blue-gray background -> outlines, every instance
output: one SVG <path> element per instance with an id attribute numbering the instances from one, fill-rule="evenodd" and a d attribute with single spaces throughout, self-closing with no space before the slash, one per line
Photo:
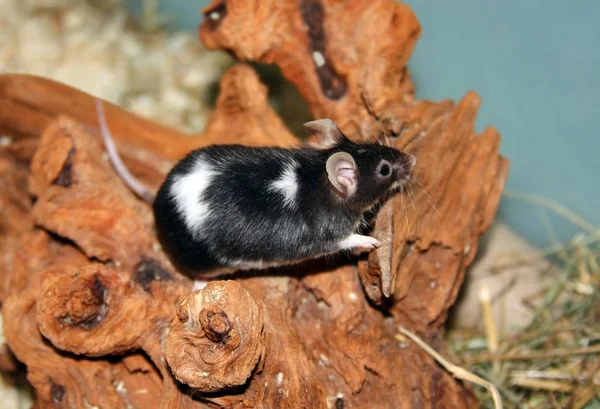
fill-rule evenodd
<path id="1" fill-rule="evenodd" d="M 600 190 L 597 182 L 600 172 L 600 109 L 600 0 L 559 1 L 555 0 L 514 0 L 492 1 L 470 0 L 407 0 L 421 22 L 423 31 L 410 64 L 419 97 L 436 100 L 450 98 L 458 101 L 468 90 L 475 90 L 483 100 L 477 123 L 479 132 L 487 125 L 495 126 L 502 135 L 502 153 L 512 162 L 507 186 L 513 189 L 541 195 L 558 201 L 595 224 L 600 224 Z M 504 198 L 497 217 L 509 222 L 517 231 L 539 246 L 546 246 L 552 243 L 536 209 L 530 205 Z M 174 27 L 195 30 L 201 19 L 200 11 L 209 0 L 159 0 L 159 10 L 166 11 L 174 17 Z M 575 228 L 549 212 L 548 218 L 562 241 L 570 239 Z M 139 0 L 128 0 L 132 10 L 139 11 Z"/>

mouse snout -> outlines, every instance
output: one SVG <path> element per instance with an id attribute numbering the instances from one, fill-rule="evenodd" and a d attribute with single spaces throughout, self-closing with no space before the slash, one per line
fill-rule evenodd
<path id="1" fill-rule="evenodd" d="M 397 158 L 393 166 L 397 173 L 398 177 L 402 179 L 410 177 L 411 172 L 414 167 L 416 163 L 416 157 L 413 155 L 405 153 L 401 153 Z"/>
<path id="2" fill-rule="evenodd" d="M 415 165 L 417 160 L 415 156 L 409 154 L 408 157 L 411 169 L 414 168 Z"/>

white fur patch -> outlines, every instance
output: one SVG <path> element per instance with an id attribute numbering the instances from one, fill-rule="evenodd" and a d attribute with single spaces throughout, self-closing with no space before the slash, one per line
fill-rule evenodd
<path id="1" fill-rule="evenodd" d="M 265 268 L 265 263 L 262 261 L 236 260 L 232 260 L 228 262 L 228 264 L 233 267 L 240 268 L 241 270 L 248 269 L 260 269 Z"/>
<path id="2" fill-rule="evenodd" d="M 210 214 L 209 203 L 202 198 L 203 193 L 210 184 L 213 178 L 217 173 L 210 165 L 200 159 L 195 165 L 193 171 L 185 175 L 179 177 L 173 184 L 171 188 L 171 194 L 175 200 L 178 212 L 183 215 L 186 225 L 190 230 L 195 232 L 202 224 Z"/>
<path id="3" fill-rule="evenodd" d="M 254 260 L 256 261 L 238 259 L 234 260 L 228 260 L 224 258 L 220 258 L 221 263 L 222 263 L 232 267 L 239 271 L 252 270 L 260 270 L 275 267 L 285 266 L 290 264 L 290 262 L 267 262 L 260 260 Z"/>
<path id="4" fill-rule="evenodd" d="M 381 246 L 382 244 L 380 241 L 373 237 L 356 234 L 352 234 L 344 239 L 339 243 L 339 249 L 353 249 L 360 248 L 369 249 L 373 249 Z"/>
<path id="5" fill-rule="evenodd" d="M 293 162 L 286 165 L 282 174 L 278 179 L 271 183 L 270 190 L 280 192 L 284 197 L 284 201 L 285 205 L 291 208 L 295 208 L 296 204 L 296 198 L 298 187 L 296 171 L 296 163 Z"/>

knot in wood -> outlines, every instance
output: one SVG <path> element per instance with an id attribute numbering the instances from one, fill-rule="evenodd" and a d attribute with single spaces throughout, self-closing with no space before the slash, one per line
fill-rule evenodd
<path id="1" fill-rule="evenodd" d="M 220 308 L 216 307 L 211 309 L 202 309 L 200 313 L 200 323 L 207 337 L 214 342 L 226 342 L 229 337 L 229 334 L 232 329 L 232 326 L 225 311 Z"/>
<path id="2" fill-rule="evenodd" d="M 149 258 L 143 258 L 138 264 L 134 276 L 134 280 L 142 286 L 146 292 L 150 292 L 150 286 L 152 282 L 159 281 L 173 281 L 173 277 L 169 271 L 163 267 L 159 261 Z"/>
<path id="3" fill-rule="evenodd" d="M 56 404 L 60 404 L 62 401 L 66 392 L 65 388 L 61 385 L 54 383 L 51 379 L 50 384 L 51 382 L 51 395 L 52 401 Z"/>
<path id="4" fill-rule="evenodd" d="M 78 326 L 84 329 L 89 329 L 95 326 L 105 315 L 107 308 L 104 302 L 106 289 L 96 275 L 90 280 L 74 280 L 72 290 L 58 295 L 61 297 L 67 298 L 64 303 L 64 311 L 58 315 L 63 323 L 73 326 Z M 61 304 L 57 302 L 57 307 Z"/>
<path id="5" fill-rule="evenodd" d="M 264 318 L 262 310 L 247 290 L 237 282 L 230 280 L 210 281 L 203 290 L 189 293 L 181 302 L 164 345 L 165 357 L 176 379 L 189 386 L 203 392 L 216 392 L 244 385 L 255 371 L 265 350 Z"/>
<path id="6" fill-rule="evenodd" d="M 130 276 L 119 272 L 103 264 L 94 262 L 87 264 L 80 264 L 68 267 L 72 271 L 65 274 L 65 269 L 50 268 L 46 274 L 60 274 L 58 279 L 49 278 L 41 284 L 46 287 L 36 304 L 36 313 L 40 332 L 57 348 L 80 355 L 99 356 L 121 353 L 139 347 L 139 340 L 148 328 L 147 318 L 151 313 L 147 295 L 139 287 L 132 285 Z"/>
<path id="7" fill-rule="evenodd" d="M 184 297 L 179 303 L 178 309 L 177 309 L 176 313 L 178 318 L 180 322 L 184 323 L 188 321 L 189 317 L 188 307 L 188 303 L 186 299 Z"/>

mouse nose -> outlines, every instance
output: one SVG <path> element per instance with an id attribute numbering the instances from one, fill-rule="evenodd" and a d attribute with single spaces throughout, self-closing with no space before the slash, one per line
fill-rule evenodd
<path id="1" fill-rule="evenodd" d="M 415 166 L 417 159 L 414 155 L 409 154 L 408 157 L 409 155 L 409 161 L 412 169 Z"/>
<path id="2" fill-rule="evenodd" d="M 404 168 L 404 169 L 408 168 L 408 170 L 412 170 L 414 167 L 416 163 L 417 159 L 414 155 L 402 152 L 397 158 L 397 159 L 395 167 L 398 168 Z"/>

